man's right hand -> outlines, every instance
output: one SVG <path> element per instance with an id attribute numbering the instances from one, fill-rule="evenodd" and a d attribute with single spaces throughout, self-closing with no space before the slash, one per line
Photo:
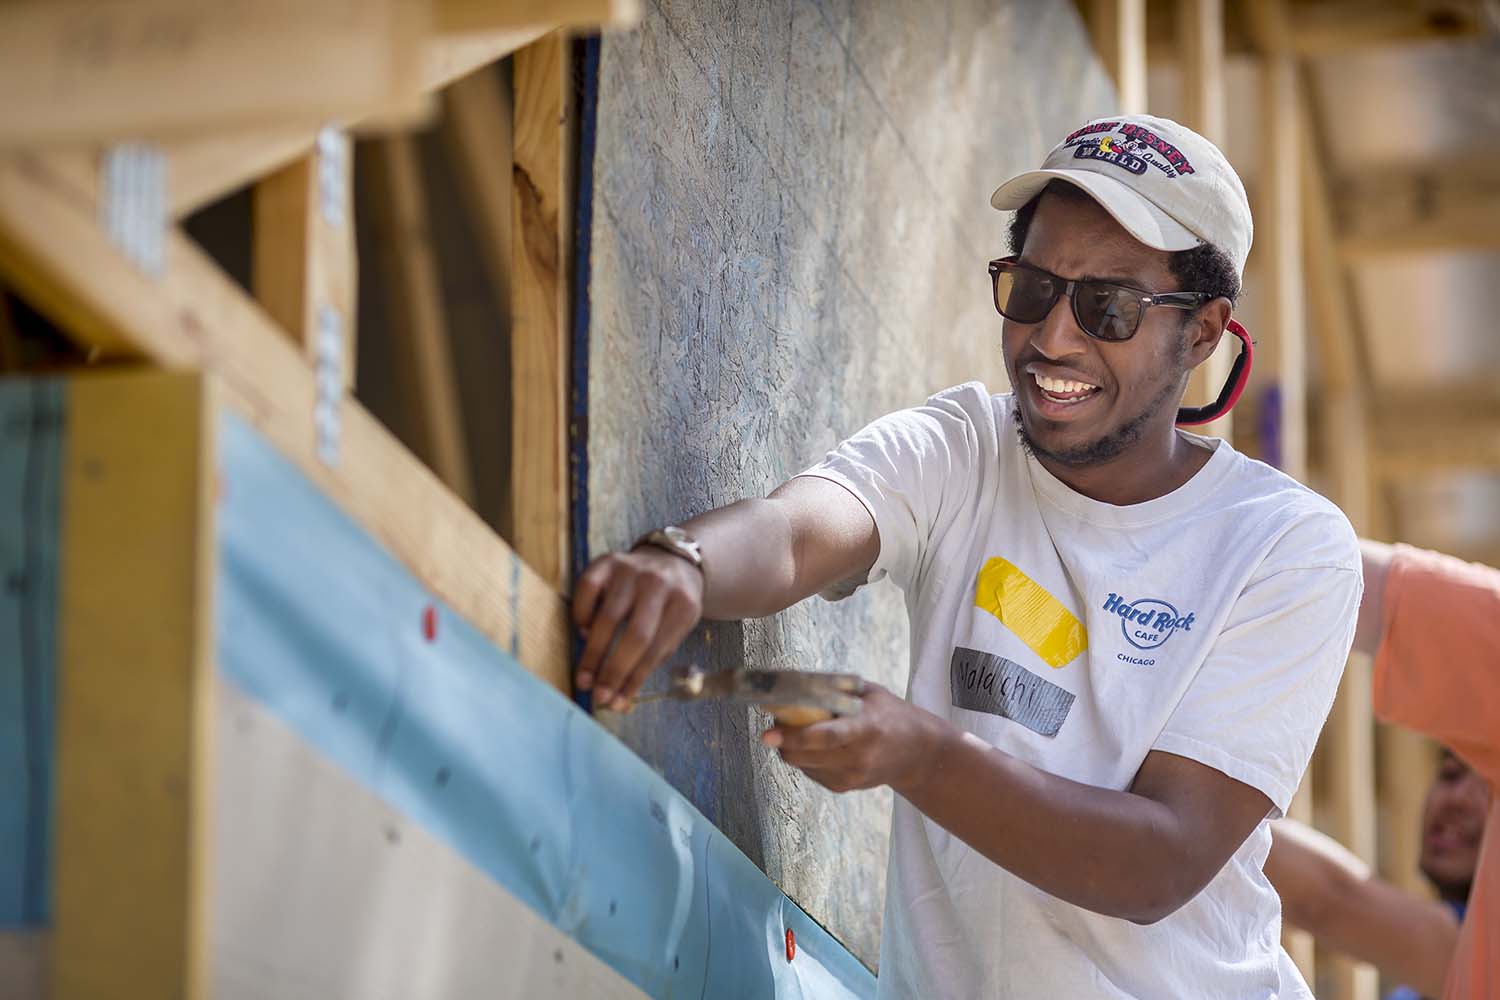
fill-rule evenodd
<path id="1" fill-rule="evenodd" d="M 578 690 L 593 690 L 596 705 L 623 712 L 649 676 L 674 651 L 700 619 L 703 610 L 704 572 L 687 560 L 649 545 L 631 551 L 607 554 L 595 560 L 580 577 L 573 593 L 573 620 L 587 639 L 574 676 Z"/>

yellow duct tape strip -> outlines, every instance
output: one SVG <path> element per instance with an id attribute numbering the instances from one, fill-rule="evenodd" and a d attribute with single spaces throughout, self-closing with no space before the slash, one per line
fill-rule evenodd
<path id="1" fill-rule="evenodd" d="M 1087 632 L 1082 622 L 1053 595 L 1006 559 L 992 556 L 977 575 L 975 605 L 990 613 L 1015 634 L 1045 662 L 1055 669 L 1063 667 L 1087 648 Z"/>

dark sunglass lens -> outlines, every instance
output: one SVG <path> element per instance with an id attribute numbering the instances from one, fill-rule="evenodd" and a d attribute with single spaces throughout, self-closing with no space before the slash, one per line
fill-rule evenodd
<path id="1" fill-rule="evenodd" d="M 1079 321 L 1086 331 L 1100 339 L 1108 341 L 1121 341 L 1132 336 L 1139 320 L 1142 307 L 1138 294 L 1117 286 L 1085 284 L 1076 289 L 1075 298 Z"/>
<path id="2" fill-rule="evenodd" d="M 1056 296 L 1055 284 L 1049 276 L 1025 269 L 1003 269 L 998 272 L 996 280 L 996 305 L 999 312 L 1006 317 L 1020 323 L 1034 323 L 1042 321 L 1046 316 Z"/>

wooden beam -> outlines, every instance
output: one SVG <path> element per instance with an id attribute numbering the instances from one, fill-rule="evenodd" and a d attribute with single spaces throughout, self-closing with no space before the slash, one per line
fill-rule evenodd
<path id="1" fill-rule="evenodd" d="M 268 128 L 214 132 L 165 140 L 163 146 L 168 157 L 171 186 L 169 196 L 173 216 L 180 218 L 240 188 L 255 179 L 306 154 L 315 143 L 319 128 L 311 125 L 282 126 Z M 425 92 L 436 91 L 479 68 L 503 58 L 546 33 L 546 25 L 439 36 L 424 42 L 420 85 Z"/>
<path id="2" fill-rule="evenodd" d="M 514 162 L 513 129 L 513 94 L 496 71 L 487 67 L 460 79 L 444 92 L 443 132 L 459 182 L 459 190 L 469 214 L 472 231 L 483 259 L 485 271 L 498 302 L 508 305 L 510 294 L 510 272 L 512 264 L 512 171 L 505 166 Z"/>
<path id="3" fill-rule="evenodd" d="M 1332 201 L 1334 196 L 1324 170 L 1326 146 L 1304 73 L 1299 90 L 1299 127 L 1304 138 L 1300 150 L 1301 207 L 1308 296 L 1318 352 L 1323 389 L 1335 392 L 1358 392 L 1363 399 L 1363 387 L 1369 383 L 1367 351 L 1359 336 L 1358 302 L 1352 292 L 1349 276 L 1339 254 Z"/>
<path id="4" fill-rule="evenodd" d="M 1224 78 L 1224 12 L 1222 0 L 1175 0 L 1176 50 L 1179 54 L 1184 102 L 1183 122 L 1216 144 L 1224 143 L 1227 108 Z M 1237 342 L 1229 335 L 1212 356 L 1192 373 L 1187 396 L 1193 405 L 1204 405 L 1215 398 L 1228 377 Z M 1232 439 L 1232 414 L 1195 429 L 1205 435 Z"/>
<path id="5" fill-rule="evenodd" d="M 1444 425 L 1439 431 L 1432 423 L 1414 414 L 1409 425 L 1392 415 L 1380 419 L 1378 426 L 1379 449 L 1376 458 L 1376 470 L 1380 476 L 1395 480 L 1444 472 L 1471 470 L 1500 470 L 1500 426 L 1486 422 L 1470 422 Z"/>
<path id="6" fill-rule="evenodd" d="M 411 393 L 431 466 L 452 490 L 472 506 L 474 493 L 436 254 L 430 230 L 420 162 L 415 138 L 399 134 L 374 140 L 370 146 L 379 191 L 376 200 L 384 220 L 386 280 L 395 338 L 406 348 L 410 359 Z"/>
<path id="7" fill-rule="evenodd" d="M 322 337 L 336 337 L 340 348 L 334 357 L 343 387 L 354 385 L 355 361 L 357 268 L 354 231 L 352 149 L 347 135 L 328 128 L 311 154 L 275 173 L 256 186 L 254 193 L 252 285 L 255 295 L 273 319 L 300 346 L 309 364 L 318 367 Z"/>
<path id="8" fill-rule="evenodd" d="M 206 390 L 200 377 L 177 374 L 78 377 L 69 383 L 63 495 L 56 752 L 56 817 L 51 975 L 53 997 L 206 997 L 209 933 L 204 874 L 209 865 L 211 770 L 205 765 L 212 738 L 207 722 L 213 691 L 211 586 L 214 422 L 205 418 Z"/>
<path id="9" fill-rule="evenodd" d="M 428 7 L 408 0 L 324 0 L 318 4 L 274 1 L 208 5 L 194 0 L 134 0 L 130 3 L 98 3 L 91 0 L 13 0 L 0 6 L 0 107 L 0 144 L 29 145 L 102 140 L 301 121 L 308 124 L 400 106 L 418 93 Z"/>
<path id="10" fill-rule="evenodd" d="M 1292 11 L 1292 39 L 1294 52 L 1301 57 L 1315 57 L 1370 46 L 1413 43 L 1481 36 L 1489 30 L 1483 10 L 1484 0 L 1320 0 L 1320 2 L 1299 4 Z"/>
<path id="11" fill-rule="evenodd" d="M 516 54 L 514 62 L 515 98 L 512 271 L 512 539 L 523 558 L 556 587 L 566 587 L 569 563 L 569 484 L 567 460 L 567 389 L 569 346 L 569 225 L 571 210 L 567 169 L 571 161 L 570 77 L 567 41 L 555 33 Z"/>
<path id="12" fill-rule="evenodd" d="M 1119 99 L 1119 111 L 1126 114 L 1143 113 L 1147 110 L 1146 61 L 1146 0 L 1081 0 L 1083 14 L 1090 31 L 1095 48 L 1107 72 L 1115 83 Z"/>
<path id="13" fill-rule="evenodd" d="M 0 156 L 0 273 L 76 338 L 131 347 L 164 367 L 206 370 L 220 375 L 226 404 L 241 414 L 450 607 L 503 648 L 516 649 L 518 661 L 563 691 L 569 690 L 569 623 L 560 596 L 533 572 L 354 399 L 346 394 L 339 405 L 342 438 L 336 466 L 319 459 L 313 416 L 317 398 L 314 372 L 269 318 L 193 242 L 175 230 L 167 234 L 164 276 L 151 280 L 118 253 L 99 230 L 96 203 L 38 154 Z"/>
<path id="14" fill-rule="evenodd" d="M 628 28 L 640 19 L 640 0 L 509 0 L 503 4 L 490 0 L 439 0 L 434 10 L 434 29 L 441 32 L 468 31 L 501 28 L 511 28 L 542 24 L 565 28 Z"/>
<path id="15" fill-rule="evenodd" d="M 1302 481 L 1307 476 L 1306 359 L 1300 192 L 1300 132 L 1298 118 L 1298 83 L 1294 58 L 1284 51 L 1266 56 L 1262 72 L 1262 136 L 1264 155 L 1261 190 L 1262 202 L 1257 217 L 1266 317 L 1266 362 L 1281 393 L 1282 469 Z"/>
<path id="16" fill-rule="evenodd" d="M 1420 166 L 1378 170 L 1341 177 L 1330 187 L 1338 228 L 1339 248 L 1346 260 L 1355 261 L 1378 255 L 1443 250 L 1500 251 L 1500 168 L 1491 160 L 1463 159 L 1427 163 Z"/>

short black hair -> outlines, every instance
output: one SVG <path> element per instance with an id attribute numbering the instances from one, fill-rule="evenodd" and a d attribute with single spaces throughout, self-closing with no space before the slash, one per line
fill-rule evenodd
<path id="1" fill-rule="evenodd" d="M 1169 269 L 1182 285 L 1181 290 L 1205 292 L 1214 297 L 1226 298 L 1234 305 L 1242 291 L 1240 279 L 1232 262 L 1224 251 L 1213 245 L 1206 243 L 1197 248 L 1170 253 Z M 1055 179 L 1014 213 L 1009 228 L 1010 253 L 1017 255 L 1021 253 L 1035 213 L 1043 195 L 1051 193 L 1064 198 L 1092 200 L 1091 196 L 1076 186 L 1065 181 Z"/>

